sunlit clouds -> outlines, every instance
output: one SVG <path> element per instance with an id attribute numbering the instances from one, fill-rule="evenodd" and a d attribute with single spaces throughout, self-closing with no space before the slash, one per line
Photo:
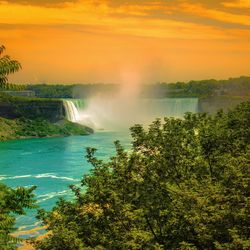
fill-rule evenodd
<path id="1" fill-rule="evenodd" d="M 240 1 L 166 0 L 151 1 L 147 0 L 135 1 L 104 0 L 54 1 L 0 1 L 0 43 L 5 44 L 9 53 L 22 62 L 23 71 L 13 76 L 12 81 L 28 82 L 120 82 L 122 73 L 131 68 L 139 73 L 144 75 L 140 77 L 144 82 L 151 81 L 169 81 L 208 78 L 223 78 L 249 74 L 250 52 L 250 1 L 244 0 Z"/>
<path id="2" fill-rule="evenodd" d="M 249 8 L 250 10 L 250 1 L 248 0 L 236 0 L 234 1 L 226 1 L 222 3 L 225 6 L 231 8 L 231 7 L 234 8 Z"/>

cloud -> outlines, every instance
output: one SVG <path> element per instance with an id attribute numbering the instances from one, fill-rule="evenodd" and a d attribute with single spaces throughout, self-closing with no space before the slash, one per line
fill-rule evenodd
<path id="1" fill-rule="evenodd" d="M 181 4 L 183 12 L 184 11 L 199 16 L 217 20 L 222 22 L 229 23 L 240 24 L 246 26 L 250 26 L 250 15 L 240 14 L 235 14 L 214 8 L 208 8 L 202 5 L 198 4 L 193 4 L 186 1 L 185 2 Z"/>
<path id="2" fill-rule="evenodd" d="M 250 8 L 250 1 L 248 0 L 235 0 L 233 1 L 225 1 L 222 3 L 225 7 L 234 8 L 240 8 L 238 9 L 244 8 L 242 9 L 246 8 Z"/>
<path id="3" fill-rule="evenodd" d="M 58 6 L 56 7 L 64 6 L 64 4 L 71 2 L 76 2 L 79 0 L 7 0 L 3 1 L 0 1 L 0 3 L 3 2 L 9 3 L 12 4 L 12 3 L 22 5 L 31 5 L 40 6 L 49 7 Z"/>
<path id="4" fill-rule="evenodd" d="M 167 16 L 160 18 L 153 16 L 145 12 L 149 10 L 144 5 L 141 9 L 139 6 L 122 6 L 118 8 L 112 8 L 104 4 L 100 4 L 99 6 L 94 6 L 90 3 L 83 4 L 79 3 L 70 5 L 66 8 L 61 9 L 53 8 L 49 8 L 49 9 L 36 6 L 28 6 L 12 5 L 11 7 L 7 4 L 2 6 L 0 10 L 0 23 L 4 24 L 21 25 L 43 25 L 67 29 L 70 25 L 73 30 L 75 26 L 80 31 L 83 26 L 82 32 L 85 32 L 87 26 L 94 33 L 104 33 L 107 35 L 123 35 L 139 37 L 166 38 L 201 39 L 225 39 L 229 35 L 223 33 L 223 30 L 203 23 L 195 23 L 188 21 L 173 20 Z M 10 19 L 10 9 L 15 13 L 15 17 Z M 156 3 L 153 8 L 158 8 Z M 168 8 L 164 10 L 168 12 Z"/>
<path id="5" fill-rule="evenodd" d="M 156 38 L 201 39 L 235 39 L 236 33 L 238 37 L 249 37 L 248 29 L 250 25 L 250 18 L 248 15 L 229 13 L 217 6 L 222 6 L 223 1 L 206 0 L 177 0 L 173 1 L 167 0 L 159 0 L 151 1 L 147 0 L 135 1 L 129 0 L 125 1 L 111 0 L 81 0 L 68 2 L 56 0 L 52 2 L 65 3 L 64 8 L 50 7 L 50 8 L 34 5 L 25 5 L 5 3 L 1 5 L 0 12 L 0 24 L 5 25 L 5 31 L 8 24 L 10 28 L 22 25 L 24 30 L 28 30 L 28 25 L 32 26 L 36 25 L 38 29 L 48 27 L 52 29 L 69 30 L 76 32 L 99 34 L 110 36 L 122 35 L 135 37 Z M 48 1 L 29 1 L 29 3 L 43 3 Z M 208 7 L 212 4 L 217 8 Z"/>

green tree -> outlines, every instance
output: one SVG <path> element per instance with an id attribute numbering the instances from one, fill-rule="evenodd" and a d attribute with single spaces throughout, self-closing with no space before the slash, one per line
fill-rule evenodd
<path id="1" fill-rule="evenodd" d="M 24 208 L 35 208 L 35 203 L 33 191 L 36 187 L 27 188 L 19 187 L 15 189 L 10 188 L 5 185 L 0 183 L 0 249 L 7 250 L 12 249 L 16 249 L 16 245 L 23 240 L 16 238 L 11 235 L 15 229 L 14 227 L 15 219 L 14 214 L 18 214 L 20 215 L 25 214 Z"/>
<path id="2" fill-rule="evenodd" d="M 219 112 L 214 116 L 209 116 L 205 114 L 186 114 L 184 119 L 165 118 L 164 122 L 157 120 L 151 124 L 148 131 L 138 124 L 131 129 L 132 138 L 132 150 L 125 151 L 119 142 L 115 142 L 116 154 L 107 163 L 94 157 L 95 149 L 87 149 L 87 157 L 93 168 L 90 174 L 86 175 L 82 181 L 82 187 L 70 186 L 75 194 L 75 201 L 60 200 L 51 212 L 40 211 L 40 217 L 51 233 L 45 240 L 34 243 L 38 249 L 187 249 L 250 249 L 250 220 L 249 216 L 250 200 L 250 168 L 249 164 L 250 152 L 249 144 L 250 140 L 250 102 L 239 105 L 235 110 L 226 113 Z"/>
<path id="3" fill-rule="evenodd" d="M 5 50 L 5 46 L 1 45 L 0 48 L 0 88 L 4 89 L 8 89 L 9 85 L 8 84 L 8 75 L 18 71 L 20 68 L 21 70 L 21 65 L 18 61 L 14 60 L 11 59 L 10 56 L 6 55 L 2 55 Z"/>

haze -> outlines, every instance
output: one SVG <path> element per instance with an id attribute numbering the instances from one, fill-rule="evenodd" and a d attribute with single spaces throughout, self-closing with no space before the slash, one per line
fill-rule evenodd
<path id="1" fill-rule="evenodd" d="M 250 0 L 157 0 L 153 1 L 145 0 L 136 1 L 102 0 L 41 1 L 37 0 L 17 1 L 0 1 L 0 44 L 6 45 L 8 54 L 22 63 L 23 70 L 10 77 L 11 82 L 30 83 L 68 83 L 107 82 L 118 83 L 122 81 L 124 72 L 135 72 L 143 83 L 153 83 L 157 81 L 171 81 L 214 78 L 218 79 L 249 74 L 250 54 Z"/>

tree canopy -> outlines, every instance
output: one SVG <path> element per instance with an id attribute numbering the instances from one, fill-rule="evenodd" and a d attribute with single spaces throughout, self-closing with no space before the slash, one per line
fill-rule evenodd
<path id="1" fill-rule="evenodd" d="M 3 54 L 5 50 L 5 46 L 1 44 L 0 49 L 0 88 L 4 89 L 8 89 L 8 75 L 13 74 L 11 73 L 17 72 L 20 68 L 21 70 L 21 64 L 16 60 L 11 59 L 10 56 L 6 55 L 3 55 Z"/>
<path id="2" fill-rule="evenodd" d="M 250 150 L 249 146 L 250 138 L 250 102 L 246 102 L 227 113 L 219 112 L 214 116 L 203 114 L 186 114 L 184 119 L 165 118 L 163 123 L 158 119 L 153 122 L 147 131 L 140 125 L 136 125 L 130 129 L 133 138 L 131 151 L 125 150 L 119 142 L 115 142 L 116 154 L 108 162 L 95 158 L 95 149 L 89 148 L 87 152 L 87 157 L 93 168 L 90 174 L 84 176 L 80 186 L 70 186 L 75 195 L 75 201 L 59 200 L 57 204 L 50 212 L 40 211 L 39 216 L 50 232 L 49 236 L 41 241 L 36 241 L 35 246 L 39 249 L 127 249 L 180 249 L 184 250 L 205 249 L 250 249 L 250 217 L 250 204 L 249 193 L 250 173 L 249 162 Z"/>

